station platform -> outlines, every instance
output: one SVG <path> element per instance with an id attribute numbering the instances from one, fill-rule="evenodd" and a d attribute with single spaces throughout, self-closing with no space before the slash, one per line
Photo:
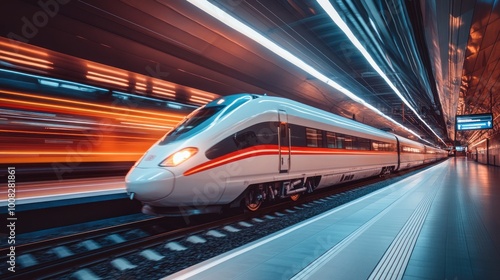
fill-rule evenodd
<path id="1" fill-rule="evenodd" d="M 0 188 L 0 215 L 4 215 L 12 211 L 19 222 L 16 226 L 16 233 L 20 234 L 33 232 L 94 221 L 140 213 L 141 206 L 140 202 L 130 200 L 126 193 L 124 176 L 115 176 L 111 177 L 101 177 L 81 179 L 71 179 L 35 182 L 16 182 L 15 191 L 15 201 L 7 201 L 7 188 Z M 0 236 L 5 231 L 0 230 Z"/>
<path id="2" fill-rule="evenodd" d="M 122 199 L 127 198 L 124 176 L 115 176 L 113 177 L 78 179 L 58 180 L 38 182 L 20 182 L 16 183 L 16 192 L 15 203 L 17 211 L 31 210 L 70 205 L 92 201 L 93 202 L 114 199 Z M 7 187 L 0 190 L 0 213 L 4 213 L 7 208 Z"/>
<path id="3" fill-rule="evenodd" d="M 171 275 L 163 279 L 500 279 L 500 181 L 500 168 L 479 164 L 465 158 L 452 158 L 387 187 L 269 236 Z"/>

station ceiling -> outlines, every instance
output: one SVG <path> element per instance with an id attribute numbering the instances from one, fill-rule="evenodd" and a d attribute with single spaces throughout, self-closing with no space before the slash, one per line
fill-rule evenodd
<path id="1" fill-rule="evenodd" d="M 98 0 L 14 0 L 2 2 L 0 36 L 20 41 L 79 59 L 97 62 L 130 72 L 219 95 L 243 92 L 262 93 L 290 98 L 379 128 L 390 129 L 396 133 L 414 139 L 420 137 L 434 144 L 452 143 L 455 138 L 455 114 L 493 113 L 495 129 L 458 133 L 457 137 L 463 144 L 490 136 L 499 131 L 500 95 L 500 44 L 500 1 L 444 0 L 407 0 L 325 1 L 339 14 L 340 24 L 315 0 L 281 0 L 267 1 L 215 0 L 208 2 L 219 9 L 214 15 L 227 18 L 221 21 L 187 1 L 149 0 L 102 1 Z M 270 41 L 259 43 L 228 25 L 228 16 L 242 23 Z M 319 73 L 320 77 L 300 68 L 277 54 L 270 45 L 275 44 Z M 417 133 L 417 137 L 391 121 L 388 117 Z M 189 102 L 188 93 L 174 97 L 181 102 Z M 344 94 L 346 90 L 364 101 L 356 101 Z M 349 31 L 360 43 L 362 50 L 350 38 Z M 63 74 L 74 79 L 76 70 Z M 343 88 L 332 87 L 332 81 Z M 80 63 L 72 61 L 73 65 L 73 70 Z M 133 92 L 133 82 L 127 90 Z"/>

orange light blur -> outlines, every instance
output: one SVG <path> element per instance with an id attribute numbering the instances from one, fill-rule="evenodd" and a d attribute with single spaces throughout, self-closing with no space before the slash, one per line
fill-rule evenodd
<path id="1" fill-rule="evenodd" d="M 152 92 L 157 94 L 171 97 L 175 97 L 175 92 L 167 90 L 160 88 L 158 88 L 154 87 Z"/>
<path id="2" fill-rule="evenodd" d="M 36 109 L 47 108 L 51 112 L 74 113 L 77 111 L 84 113 L 86 115 L 105 117 L 115 116 L 131 118 L 136 118 L 145 119 L 153 121 L 165 121 L 165 119 L 159 118 L 153 118 L 145 116 L 130 116 L 126 114 L 116 113 L 104 111 L 100 111 L 91 109 L 83 109 L 78 107 L 64 106 L 51 104 L 47 104 L 38 102 L 24 101 L 8 99 L 0 98 L 0 101 L 4 101 L 4 102 L 13 104 L 26 105 L 19 108 Z M 113 107 L 109 106 L 109 109 L 113 109 Z"/>
<path id="3" fill-rule="evenodd" d="M 102 108 L 107 110 L 111 109 L 115 110 L 118 109 L 121 111 L 131 113 L 137 113 L 137 110 L 120 107 L 104 105 L 93 103 L 70 100 L 59 98 L 49 97 L 23 93 L 6 90 L 0 90 L 0 93 L 31 98 L 40 99 L 59 102 L 82 105 L 83 106 L 89 106 L 98 108 Z M 178 121 L 182 120 L 184 117 L 184 115 L 178 114 L 167 114 L 162 112 L 152 111 L 141 111 L 142 114 L 151 115 L 161 117 L 161 120 L 163 120 L 167 117 L 175 119 Z"/>
<path id="4" fill-rule="evenodd" d="M 47 135 L 68 136 L 76 136 L 91 137 L 94 135 L 90 134 L 66 133 L 60 132 L 40 132 L 29 130 L 6 130 L 0 129 L 0 132 L 11 133 L 19 133 L 30 134 Z M 148 141 L 154 141 L 159 140 L 155 138 L 143 137 L 122 136 L 118 135 L 103 135 L 99 137 L 109 138 L 128 139 L 132 139 Z"/>
<path id="5" fill-rule="evenodd" d="M 213 101 L 208 99 L 197 97 L 191 96 L 189 100 L 195 103 L 198 103 L 205 104 L 211 101 Z"/>
<path id="6" fill-rule="evenodd" d="M 214 95 L 203 91 L 193 89 L 192 88 L 191 93 L 192 94 L 189 100 L 192 102 L 196 103 L 205 104 L 212 101 L 215 97 Z"/>
<path id="7" fill-rule="evenodd" d="M 214 99 L 214 95 L 209 93 L 198 90 L 191 90 L 191 93 L 194 95 L 198 95 L 206 97 L 204 98 L 210 98 L 208 99 L 212 100 Z"/>
<path id="8" fill-rule="evenodd" d="M 152 87 L 153 93 L 154 93 L 165 96 L 172 97 L 170 98 L 175 97 L 175 93 L 176 93 L 175 89 L 175 85 L 172 85 L 172 84 L 159 80 L 161 81 L 154 81 L 153 84 L 153 89 Z"/>
<path id="9" fill-rule="evenodd" d="M 0 46 L 10 48 L 12 49 L 12 51 L 6 50 L 0 50 L 0 59 L 16 64 L 20 64 L 26 66 L 30 66 L 38 68 L 47 69 L 53 69 L 53 63 L 47 60 L 39 57 L 48 57 L 48 54 L 46 52 L 35 50 L 34 47 L 23 47 L 19 45 L 0 41 Z M 25 52 L 23 54 L 18 52 Z"/>
<path id="10" fill-rule="evenodd" d="M 92 80 L 107 83 L 124 87 L 128 87 L 128 83 L 120 82 L 112 80 L 108 80 L 114 78 L 110 76 L 101 77 L 90 75 L 86 75 L 86 78 Z"/>
<path id="11" fill-rule="evenodd" d="M 0 46 L 3 46 L 18 50 L 20 50 L 31 53 L 31 54 L 43 56 L 48 56 L 48 53 L 43 51 L 39 51 L 32 48 L 25 47 L 21 46 L 18 44 L 4 42 L 0 41 Z"/>
<path id="12" fill-rule="evenodd" d="M 87 67 L 91 69 L 98 70 L 102 72 L 106 72 L 110 74 L 115 75 L 121 76 L 127 78 L 128 78 L 128 74 L 124 71 L 120 71 L 115 68 L 103 66 L 91 63 L 86 63 Z"/>
<path id="13" fill-rule="evenodd" d="M 15 63 L 17 63 L 29 66 L 33 66 L 39 68 L 49 69 L 53 69 L 53 67 L 51 66 L 33 62 L 28 61 L 20 59 L 13 58 L 9 57 L 1 56 L 0 54 L 0 59 L 9 61 Z M 52 64 L 51 62 L 47 62 L 48 64 Z"/>
<path id="14" fill-rule="evenodd" d="M 175 125 L 185 118 L 184 114 L 151 110 L 138 108 L 128 108 L 87 102 L 0 89 L 2 107 L 0 111 L 2 142 L 0 149 L 0 163 L 36 163 L 61 164 L 67 166 L 72 166 L 80 162 L 133 162 L 139 159 L 149 147 L 164 135 Z"/>
<path id="15" fill-rule="evenodd" d="M 91 63 L 87 63 L 86 67 L 93 70 L 87 70 L 86 78 L 92 80 L 107 83 L 124 87 L 128 87 L 129 83 L 128 77 L 128 73 L 124 71 L 118 70 L 114 68 L 103 66 Z"/>
<path id="16" fill-rule="evenodd" d="M 16 53 L 8 52 L 0 50 L 0 54 L 8 55 L 22 59 L 26 60 L 30 60 L 36 62 L 48 64 L 53 64 L 53 63 L 47 60 L 37 58 L 29 56 Z M 8 59 L 10 58 L 5 58 Z"/>
<path id="17" fill-rule="evenodd" d="M 142 77 L 137 75 L 135 78 L 136 79 L 135 88 L 136 91 L 146 91 L 147 89 L 146 78 Z"/>

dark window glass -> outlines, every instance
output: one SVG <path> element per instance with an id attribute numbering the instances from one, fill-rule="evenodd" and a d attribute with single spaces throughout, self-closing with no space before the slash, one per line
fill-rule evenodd
<path id="1" fill-rule="evenodd" d="M 310 128 L 306 128 L 306 132 L 307 146 L 310 147 L 322 147 L 322 131 L 320 130 Z"/>
<path id="2" fill-rule="evenodd" d="M 331 132 L 326 132 L 326 139 L 327 147 L 330 148 L 336 148 L 336 138 L 335 133 Z"/>
<path id="3" fill-rule="evenodd" d="M 211 107 L 204 107 L 190 115 L 182 122 L 179 124 L 166 135 L 168 136 L 173 136 L 180 135 L 189 131 L 203 123 L 222 109 L 225 106 L 213 106 Z"/>
<path id="4" fill-rule="evenodd" d="M 288 124 L 289 128 L 290 128 L 291 140 L 291 145 L 297 147 L 305 147 L 307 146 L 307 142 L 305 137 L 306 133 L 306 128 L 302 126 L 290 124 Z"/>
<path id="5" fill-rule="evenodd" d="M 371 142 L 369 139 L 358 137 L 356 137 L 355 145 L 354 149 L 363 150 L 370 150 L 371 148 Z"/>
<path id="6" fill-rule="evenodd" d="M 207 150 L 205 154 L 208 159 L 214 159 L 218 157 L 223 156 L 236 151 L 247 148 L 259 145 L 277 145 L 278 141 L 277 133 L 278 123 L 274 122 L 266 122 L 253 125 L 234 134 L 227 137 Z"/>
<path id="7" fill-rule="evenodd" d="M 244 95 L 236 98 L 230 98 L 226 100 L 225 98 L 220 98 L 210 103 L 209 106 L 203 107 L 193 112 L 184 120 L 173 129 L 165 135 L 165 137 L 160 141 L 159 145 L 164 145 L 172 141 L 187 137 L 201 130 L 215 119 L 216 114 L 221 117 L 235 110 L 243 104 L 256 97 L 248 95 Z"/>
<path id="8" fill-rule="evenodd" d="M 347 149 L 353 149 L 353 138 L 352 136 L 344 135 L 345 139 L 344 148 Z"/>
<path id="9" fill-rule="evenodd" d="M 234 140 L 238 149 L 242 149 L 253 146 L 257 145 L 258 141 L 257 136 L 254 131 L 245 131 L 247 132 L 238 133 L 234 136 Z"/>
<path id="10" fill-rule="evenodd" d="M 341 149 L 345 148 L 345 135 L 341 134 L 336 134 L 336 148 L 340 148 Z"/>

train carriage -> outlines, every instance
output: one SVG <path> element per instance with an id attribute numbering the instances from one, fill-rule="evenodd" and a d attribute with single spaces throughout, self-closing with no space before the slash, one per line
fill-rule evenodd
<path id="1" fill-rule="evenodd" d="M 214 100 L 191 114 L 181 123 L 153 146 L 132 168 L 126 178 L 127 192 L 144 203 L 143 213 L 162 214 L 171 207 L 189 208 L 194 213 L 213 211 L 223 206 L 243 206 L 251 210 L 257 210 L 264 201 L 289 197 L 295 200 L 302 193 L 344 182 L 382 174 L 421 164 L 425 162 L 425 146 L 421 144 L 321 110 L 284 98 L 247 94 L 238 94 Z"/>

